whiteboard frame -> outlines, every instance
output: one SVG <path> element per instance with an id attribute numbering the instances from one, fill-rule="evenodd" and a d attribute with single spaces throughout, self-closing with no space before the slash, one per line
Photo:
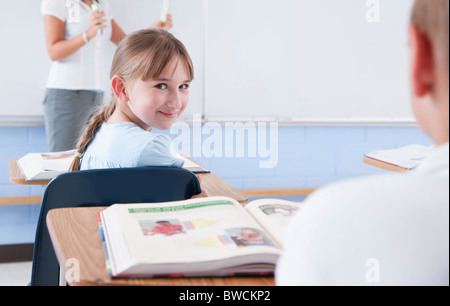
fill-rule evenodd
<path id="1" fill-rule="evenodd" d="M 202 124 L 213 122 L 223 125 L 228 122 L 276 122 L 281 126 L 296 126 L 300 127 L 311 126 L 334 126 L 339 127 L 343 126 L 354 127 L 408 127 L 417 127 L 418 125 L 416 120 L 411 118 L 309 118 L 305 119 L 297 118 L 272 118 L 268 117 L 260 118 L 247 117 L 231 118 L 205 118 L 202 114 Z M 0 127 L 29 126 L 44 126 L 44 120 L 43 116 L 0 116 Z M 186 123 L 191 126 L 193 121 L 183 116 L 178 122 Z"/>

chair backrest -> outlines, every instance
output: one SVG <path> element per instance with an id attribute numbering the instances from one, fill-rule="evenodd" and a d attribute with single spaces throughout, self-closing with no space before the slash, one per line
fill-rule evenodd
<path id="1" fill-rule="evenodd" d="M 89 170 L 65 173 L 52 180 L 47 187 L 43 196 L 40 214 L 37 226 L 34 247 L 31 286 L 50 286 L 59 284 L 59 266 L 48 231 L 46 223 L 46 216 L 51 209 L 67 207 L 108 206 L 117 203 L 150 203 L 185 200 L 201 192 L 200 184 L 195 174 L 182 168 L 154 167 L 147 167 L 143 168 Z"/>

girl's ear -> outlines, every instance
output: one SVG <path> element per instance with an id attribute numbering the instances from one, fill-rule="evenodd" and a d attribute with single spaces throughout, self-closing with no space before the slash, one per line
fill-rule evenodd
<path id="1" fill-rule="evenodd" d="M 118 75 L 114 75 L 111 81 L 111 87 L 112 89 L 114 94 L 119 101 L 127 103 L 129 99 L 126 90 L 125 82 L 122 77 Z"/>

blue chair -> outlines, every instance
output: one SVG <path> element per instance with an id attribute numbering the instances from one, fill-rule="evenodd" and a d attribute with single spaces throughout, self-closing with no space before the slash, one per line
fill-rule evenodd
<path id="1" fill-rule="evenodd" d="M 60 175 L 51 181 L 47 187 L 43 196 L 41 208 L 36 233 L 33 254 L 32 277 L 30 285 L 35 286 L 57 286 L 59 282 L 59 266 L 48 231 L 46 223 L 46 216 L 51 209 L 67 207 L 84 207 L 107 206 L 117 203 L 150 203 L 185 200 L 201 192 L 200 184 L 195 174 L 187 170 L 180 168 L 155 167 L 139 168 L 108 169 L 71 172 Z"/>

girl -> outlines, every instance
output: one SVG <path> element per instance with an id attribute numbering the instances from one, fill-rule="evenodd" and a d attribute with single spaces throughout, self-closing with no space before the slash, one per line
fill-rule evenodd
<path id="1" fill-rule="evenodd" d="M 189 86 L 194 77 L 194 71 L 191 59 L 183 44 L 167 31 L 159 29 L 148 29 L 135 32 L 124 38 L 117 48 L 112 65 L 110 77 L 113 94 L 113 98 L 110 104 L 104 107 L 92 118 L 79 141 L 77 155 L 69 171 L 91 169 L 154 166 L 162 166 L 181 167 L 184 162 L 172 155 L 169 137 L 151 133 L 152 128 L 167 130 L 183 112 L 188 104 Z"/>
<path id="2" fill-rule="evenodd" d="M 45 37 L 48 54 L 52 63 L 46 86 L 46 95 L 44 101 L 45 124 L 49 151 L 63 151 L 73 149 L 89 117 L 95 109 L 103 104 L 103 82 L 102 55 L 105 51 L 106 45 L 112 42 L 117 45 L 123 38 L 125 34 L 114 18 L 113 10 L 108 0 L 42 0 L 41 7 L 44 23 Z M 169 30 L 172 25 L 172 17 L 168 15 L 168 20 L 164 25 L 158 20 L 151 25 Z"/>

